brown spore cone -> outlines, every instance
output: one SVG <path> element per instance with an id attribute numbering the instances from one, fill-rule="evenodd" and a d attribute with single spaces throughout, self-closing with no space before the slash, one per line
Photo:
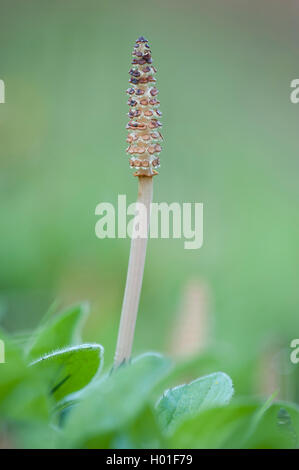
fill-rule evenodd
<path id="1" fill-rule="evenodd" d="M 163 138 L 160 132 L 161 125 L 160 118 L 162 114 L 159 108 L 158 91 L 155 85 L 156 80 L 154 76 L 156 72 L 155 68 L 152 64 L 152 57 L 150 47 L 147 40 L 142 36 L 136 40 L 133 52 L 132 66 L 129 72 L 130 76 L 130 86 L 127 90 L 127 94 L 129 95 L 128 104 L 130 108 L 128 115 L 130 119 L 127 125 L 128 133 L 127 141 L 129 145 L 126 152 L 130 155 L 130 165 L 135 171 L 134 176 L 152 176 L 158 174 L 157 169 L 160 165 L 159 155 L 161 151 L 161 142 Z"/>

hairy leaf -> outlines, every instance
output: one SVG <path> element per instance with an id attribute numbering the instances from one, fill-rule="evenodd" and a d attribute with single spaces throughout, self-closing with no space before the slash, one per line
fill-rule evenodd
<path id="1" fill-rule="evenodd" d="M 226 404 L 229 402 L 233 394 L 233 386 L 230 378 L 226 373 L 218 372 L 198 379 L 188 384 L 181 385 L 166 391 L 160 400 L 157 406 L 158 417 L 162 428 L 170 432 L 184 419 L 205 409 Z"/>
<path id="2" fill-rule="evenodd" d="M 51 392 L 56 400 L 59 401 L 69 394 L 79 391 L 89 383 L 95 376 L 99 370 L 102 364 L 103 349 L 102 346 L 94 344 L 83 344 L 83 345 L 71 347 L 66 349 L 59 350 L 41 357 L 41 358 L 33 362 L 32 366 L 37 367 L 41 370 L 47 369 L 50 370 L 51 377 L 50 386 Z"/>

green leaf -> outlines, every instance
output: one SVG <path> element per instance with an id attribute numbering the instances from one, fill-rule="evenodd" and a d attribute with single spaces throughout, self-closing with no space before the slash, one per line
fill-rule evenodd
<path id="1" fill-rule="evenodd" d="M 299 408 L 297 405 L 285 402 L 276 402 L 267 409 L 259 421 L 253 433 L 251 434 L 246 443 L 246 447 L 253 448 L 273 449 L 298 448 L 299 446 Z"/>
<path id="2" fill-rule="evenodd" d="M 168 448 L 193 448 L 206 449 L 229 448 L 245 448 L 244 444 L 248 430 L 251 426 L 253 421 L 261 406 L 260 402 L 245 402 L 233 403 L 228 405 L 205 410 L 200 413 L 185 420 L 178 426 L 173 434 L 169 436 Z"/>
<path id="3" fill-rule="evenodd" d="M 3 417 L 10 420 L 19 421 L 27 420 L 32 422 L 35 421 L 48 421 L 50 416 L 51 408 L 53 404 L 47 390 L 46 383 L 47 378 L 45 374 L 42 376 L 35 373 L 35 371 L 30 371 L 26 377 L 13 388 L 7 396 L 1 403 L 0 410 Z"/>
<path id="4" fill-rule="evenodd" d="M 162 428 L 170 432 L 183 420 L 192 415 L 196 414 L 205 409 L 226 404 L 229 402 L 233 394 L 233 386 L 230 378 L 226 373 L 218 372 L 198 379 L 188 384 L 181 385 L 166 391 L 160 400 L 157 406 L 158 417 Z"/>
<path id="5" fill-rule="evenodd" d="M 157 354 L 146 354 L 134 360 L 131 364 L 122 366 L 113 372 L 104 379 L 94 384 L 82 394 L 82 401 L 71 410 L 66 418 L 66 423 L 65 427 L 66 435 L 71 439 L 71 445 L 78 446 L 88 446 L 88 442 L 92 442 L 92 447 L 97 440 L 110 442 L 115 433 L 125 427 L 130 425 L 143 411 L 150 398 L 151 393 L 156 384 L 168 372 L 170 365 L 170 361 Z M 104 437 L 109 435 L 109 440 Z"/>
<path id="6" fill-rule="evenodd" d="M 0 337 L 4 343 L 5 349 L 5 363 L 0 363 L 0 416 L 4 419 L 19 421 L 28 419 L 29 420 L 42 421 L 48 419 L 50 414 L 51 400 L 48 395 L 45 383 L 46 378 L 45 374 L 37 374 L 36 371 L 29 367 L 24 357 L 22 349 L 17 345 L 11 337 L 6 335 L 3 331 L 0 331 Z"/>
<path id="7" fill-rule="evenodd" d="M 51 375 L 50 388 L 55 399 L 59 401 L 69 394 L 79 391 L 91 381 L 99 371 L 102 364 L 103 349 L 102 346 L 94 344 L 83 344 L 83 345 L 71 347 L 48 354 L 33 362 L 31 365 L 37 367 L 41 370 L 49 369 Z"/>
<path id="8" fill-rule="evenodd" d="M 140 415 L 139 414 L 137 418 L 129 427 L 125 429 L 125 435 L 130 437 L 131 442 L 130 448 L 145 448 L 150 449 L 161 448 L 163 445 L 163 437 L 157 418 L 154 408 L 148 405 L 144 409 Z"/>
<path id="9" fill-rule="evenodd" d="M 21 349 L 17 345 L 12 342 L 10 337 L 6 333 L 1 330 L 0 333 L 0 338 L 4 347 L 4 356 L 5 362 L 0 364 L 0 408 L 1 406 L 1 402 L 24 378 L 28 376 L 28 372 L 25 361 L 23 357 Z"/>
<path id="10" fill-rule="evenodd" d="M 269 449 L 292 448 L 298 447 L 299 425 L 299 407 L 288 403 L 278 402 L 270 406 L 257 400 L 242 400 L 228 405 L 206 410 L 195 416 L 191 417 L 180 424 L 173 434 L 169 436 L 167 446 L 171 448 L 192 448 L 209 449 L 226 448 Z"/>
<path id="11" fill-rule="evenodd" d="M 27 422 L 21 421 L 18 425 L 13 427 L 12 444 L 17 449 L 21 448 L 30 449 L 51 449 L 60 448 L 61 434 L 59 428 L 55 427 L 48 423 L 27 421 Z"/>
<path id="12" fill-rule="evenodd" d="M 153 407 L 149 405 L 145 405 L 141 412 L 137 415 L 134 420 L 129 422 L 129 424 L 113 431 L 99 434 L 90 439 L 85 443 L 88 448 L 106 449 L 104 448 L 116 449 L 130 448 L 133 449 L 150 449 L 161 448 L 163 447 L 164 437 L 161 432 Z"/>
<path id="13" fill-rule="evenodd" d="M 88 312 L 88 305 L 84 303 L 71 308 L 62 313 L 58 314 L 40 326 L 36 333 L 33 334 L 31 343 L 28 347 L 28 354 L 31 359 L 36 359 L 41 356 L 55 350 L 76 344 L 80 341 L 79 330 L 82 324 L 84 318 Z"/>

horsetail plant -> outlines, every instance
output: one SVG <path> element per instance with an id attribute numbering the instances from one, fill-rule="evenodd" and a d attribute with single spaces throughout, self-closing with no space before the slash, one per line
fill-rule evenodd
<path id="1" fill-rule="evenodd" d="M 147 244 L 150 213 L 153 191 L 153 176 L 158 174 L 157 169 L 160 165 L 159 155 L 161 148 L 162 135 L 159 130 L 161 126 L 159 119 L 162 113 L 159 109 L 159 102 L 157 98 L 158 91 L 155 85 L 156 80 L 154 76 L 156 70 L 152 63 L 151 51 L 147 40 L 142 36 L 136 40 L 133 52 L 132 67 L 129 72 L 130 76 L 130 87 L 126 90 L 129 96 L 128 103 L 130 109 L 128 115 L 130 119 L 127 125 L 128 133 L 127 141 L 129 145 L 126 152 L 130 155 L 130 166 L 134 171 L 134 176 L 138 176 L 138 193 L 137 204 L 141 204 L 145 207 L 147 216 L 144 220 L 145 225 L 144 231 L 139 228 L 139 232 L 145 233 L 145 237 L 132 237 L 127 276 L 114 363 L 115 368 L 130 359 L 142 283 Z"/>
<path id="2" fill-rule="evenodd" d="M 174 331 L 170 355 L 177 360 L 172 369 L 170 359 L 159 354 L 142 354 L 126 367 L 118 367 L 130 359 L 145 261 L 153 187 L 153 176 L 157 174 L 162 137 L 160 133 L 160 114 L 150 49 L 147 41 L 142 36 L 136 41 L 130 73 L 128 137 L 130 164 L 138 178 L 138 204 L 134 223 L 126 285 L 115 357 L 113 373 L 102 373 L 104 348 L 100 344 L 86 343 L 80 344 L 79 331 L 88 311 L 85 303 L 74 306 L 55 315 L 52 307 L 34 331 L 19 334 L 13 331 L 7 334 L 0 326 L 0 448 L 53 449 L 107 449 L 105 464 L 128 464 L 126 449 L 142 449 L 282 449 L 299 448 L 299 408 L 297 404 L 279 400 L 272 403 L 276 394 L 275 389 L 285 383 L 280 380 L 290 368 L 276 368 L 271 374 L 274 356 L 283 351 L 274 346 L 262 357 L 261 368 L 262 378 L 258 376 L 259 396 L 245 398 L 244 391 L 253 389 L 252 360 L 233 369 L 238 384 L 242 383 L 242 394 L 231 402 L 234 392 L 232 380 L 225 372 L 211 372 L 213 365 L 223 367 L 227 359 L 232 366 L 232 360 L 225 350 L 208 350 L 201 354 L 209 337 L 209 324 L 210 313 L 205 284 L 196 279 L 187 282 Z M 183 452 L 181 456 L 167 453 L 167 461 L 158 459 L 160 464 L 192 463 L 192 453 Z M 288 393 L 296 394 L 296 373 L 287 374 Z M 295 364 L 298 351 L 294 349 L 288 359 Z M 134 457 L 136 468 L 141 457 Z M 228 352 L 238 352 L 232 345 Z M 209 375 L 197 377 L 198 371 Z M 296 339 L 291 342 L 291 348 L 295 348 Z M 266 401 L 264 394 L 271 395 Z"/>

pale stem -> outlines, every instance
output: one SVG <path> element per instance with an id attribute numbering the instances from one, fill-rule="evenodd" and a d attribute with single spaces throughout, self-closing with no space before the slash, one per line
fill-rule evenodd
<path id="1" fill-rule="evenodd" d="M 130 252 L 126 284 L 123 302 L 117 343 L 114 362 L 114 366 L 116 367 L 125 362 L 129 361 L 131 354 L 134 336 L 135 327 L 137 316 L 144 269 L 147 244 L 147 238 L 132 238 Z M 137 202 L 145 205 L 147 214 L 146 223 L 147 223 L 146 232 L 148 234 L 150 215 L 150 205 L 152 201 L 153 189 L 153 177 L 145 176 L 139 176 L 138 197 Z"/>

